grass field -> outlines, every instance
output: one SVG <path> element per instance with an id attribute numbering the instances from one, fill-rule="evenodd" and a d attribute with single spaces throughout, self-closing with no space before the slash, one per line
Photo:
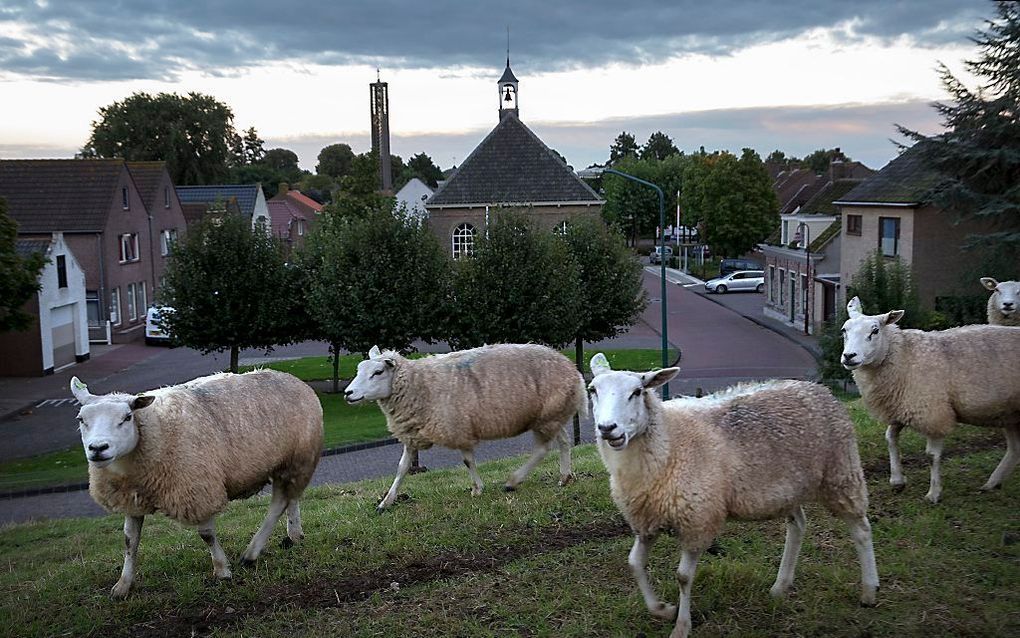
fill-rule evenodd
<path id="1" fill-rule="evenodd" d="M 121 517 L 45 522 L 0 530 L 0 634 L 23 636 L 82 635 L 111 636 L 211 635 L 216 636 L 667 636 L 671 626 L 648 615 L 625 564 L 632 538 L 608 496 L 607 476 L 590 445 L 576 452 L 577 483 L 558 489 L 554 453 L 517 492 L 507 494 L 495 489 L 521 459 L 504 460 L 480 466 L 488 490 L 478 498 L 468 496 L 469 480 L 462 468 L 408 477 L 402 499 L 384 516 L 373 511 L 388 479 L 311 489 L 303 504 L 306 540 L 293 548 L 281 549 L 282 524 L 256 567 L 245 568 L 236 561 L 265 512 L 265 497 L 234 503 L 219 521 L 220 538 L 234 566 L 232 582 L 214 582 L 208 553 L 196 533 L 156 515 L 145 520 L 134 592 L 124 603 L 107 598 L 121 567 L 123 544 Z M 694 586 L 694 636 L 1020 636 L 1020 507 L 1020 476 L 1013 476 L 1002 491 L 976 493 L 1005 450 L 1000 432 L 963 427 L 949 438 L 944 466 L 944 503 L 934 507 L 922 501 L 928 480 L 922 440 L 908 431 L 904 436 L 905 469 L 910 485 L 899 495 L 889 490 L 883 429 L 851 403 L 871 492 L 871 515 L 881 584 L 877 608 L 858 607 L 858 565 L 845 527 L 815 507 L 808 508 L 809 527 L 791 597 L 777 602 L 768 596 L 783 547 L 783 522 L 731 523 L 719 540 L 719 553 L 702 558 Z M 650 571 L 660 597 L 673 600 L 678 592 L 673 577 L 678 557 L 676 542 L 665 536 L 652 551 Z"/>
<path id="2" fill-rule="evenodd" d="M 76 446 L 71 449 L 0 463 L 0 492 L 11 491 L 81 482 L 87 480 L 87 463 L 80 448 Z M 389 434 L 386 429 L 384 416 L 374 403 L 356 406 L 348 406 L 341 396 L 319 392 L 324 414 L 325 447 L 329 448 L 387 438 Z M 262 367 L 288 372 L 305 381 L 316 381 L 328 378 L 332 375 L 332 364 L 323 356 L 273 362 Z M 604 352 L 615 369 L 648 370 L 661 366 L 661 353 L 657 350 L 631 349 Z M 341 378 L 352 378 L 356 372 L 356 365 L 363 358 L 359 355 L 343 355 L 341 359 Z M 243 367 L 242 372 L 252 370 L 253 366 Z M 585 354 L 590 360 L 594 351 Z M 677 354 L 670 352 L 671 362 Z"/>

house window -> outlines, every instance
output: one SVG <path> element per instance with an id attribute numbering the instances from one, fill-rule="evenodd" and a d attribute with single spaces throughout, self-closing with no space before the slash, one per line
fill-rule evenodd
<path id="1" fill-rule="evenodd" d="M 137 319 L 137 315 L 135 303 L 135 284 L 132 283 L 127 286 L 126 298 L 127 306 L 127 315 L 130 320 L 133 321 Z"/>
<path id="2" fill-rule="evenodd" d="M 124 234 L 120 236 L 120 262 L 125 263 L 139 260 L 138 253 L 138 241 L 137 234 Z"/>
<path id="3" fill-rule="evenodd" d="M 91 290 L 93 291 L 86 291 L 86 308 L 88 324 L 91 326 L 98 326 L 100 319 L 100 310 L 99 295 L 97 291 Z"/>
<path id="4" fill-rule="evenodd" d="M 122 206 L 124 210 L 129 210 L 129 200 L 128 191 L 127 187 L 122 187 Z"/>
<path id="5" fill-rule="evenodd" d="M 111 323 L 116 326 L 121 324 L 120 309 L 120 297 L 119 288 L 114 288 L 111 293 L 110 318 Z"/>
<path id="6" fill-rule="evenodd" d="M 459 259 L 463 257 L 472 255 L 475 237 L 475 229 L 471 224 L 465 223 L 456 227 L 452 236 L 452 254 L 454 259 Z"/>
<path id="7" fill-rule="evenodd" d="M 900 235 L 900 218 L 896 217 L 879 217 L 879 246 L 883 256 L 892 257 L 899 255 L 898 246 L 898 242 Z"/>
<path id="8" fill-rule="evenodd" d="M 784 269 L 779 269 L 779 276 L 778 299 L 779 305 L 784 305 L 784 291 L 786 278 L 786 273 Z"/>
<path id="9" fill-rule="evenodd" d="M 147 311 L 146 285 L 144 281 L 138 284 L 136 288 L 136 306 L 138 315 L 144 317 Z"/>
<path id="10" fill-rule="evenodd" d="M 808 279 L 806 275 L 802 274 L 800 280 L 802 302 L 801 307 L 803 315 L 807 316 L 808 312 L 809 298 Z"/>
<path id="11" fill-rule="evenodd" d="M 847 214 L 847 235 L 861 236 L 862 232 L 862 215 Z"/>
<path id="12" fill-rule="evenodd" d="M 565 237 L 568 231 L 569 225 L 567 220 L 563 220 L 562 222 L 556 225 L 553 231 L 556 234 L 562 237 Z"/>
<path id="13" fill-rule="evenodd" d="M 164 190 L 164 207 L 169 208 L 171 204 L 169 187 L 165 185 Z"/>
<path id="14" fill-rule="evenodd" d="M 67 288 L 68 286 L 67 280 L 66 259 L 66 255 L 58 255 L 56 258 L 56 264 L 58 283 L 58 288 Z"/>
<path id="15" fill-rule="evenodd" d="M 305 224 L 304 220 L 296 220 L 296 230 L 298 236 L 303 236 L 305 233 Z"/>
<path id="16" fill-rule="evenodd" d="M 781 240 L 781 244 L 786 245 L 789 243 L 789 221 L 787 220 L 782 221 Z"/>
<path id="17" fill-rule="evenodd" d="M 168 256 L 178 237 L 177 229 L 166 229 L 161 232 L 161 254 L 164 256 Z"/>
<path id="18" fill-rule="evenodd" d="M 775 303 L 776 299 L 776 270 L 774 265 L 769 265 L 769 274 L 768 301 L 771 303 Z"/>

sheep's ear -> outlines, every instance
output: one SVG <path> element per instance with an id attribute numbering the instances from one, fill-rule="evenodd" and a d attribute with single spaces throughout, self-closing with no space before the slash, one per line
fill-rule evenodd
<path id="1" fill-rule="evenodd" d="M 130 405 L 131 410 L 139 410 L 149 406 L 153 403 L 155 397 L 151 396 L 142 395 L 134 398 Z"/>
<path id="2" fill-rule="evenodd" d="M 389 368 L 393 368 L 395 367 L 395 363 L 394 358 L 390 357 L 387 357 L 383 359 L 384 364 Z"/>
<path id="3" fill-rule="evenodd" d="M 850 300 L 847 305 L 847 309 L 848 315 L 852 318 L 859 316 L 863 314 L 859 297 L 856 296 Z"/>
<path id="4" fill-rule="evenodd" d="M 608 361 L 604 354 L 600 352 L 593 356 L 590 361 L 590 368 L 594 376 L 596 376 L 607 373 L 612 371 L 612 370 Z"/>
<path id="5" fill-rule="evenodd" d="M 896 323 L 904 316 L 905 312 L 904 310 L 895 310 L 889 312 L 885 314 L 883 321 L 885 325 L 891 325 Z"/>
<path id="6" fill-rule="evenodd" d="M 666 383 L 678 375 L 680 369 L 677 367 L 672 367 L 646 373 L 642 375 L 642 383 L 645 388 L 649 389 L 658 387 Z"/>
<path id="7" fill-rule="evenodd" d="M 369 359 L 375 359 L 380 356 L 381 352 L 377 345 L 371 347 L 368 354 Z"/>
<path id="8" fill-rule="evenodd" d="M 980 279 L 982 284 L 986 289 L 990 291 L 994 291 L 998 285 L 998 283 L 996 279 L 989 277 L 984 277 Z"/>
<path id="9" fill-rule="evenodd" d="M 77 401 L 83 405 L 95 397 L 89 392 L 86 384 L 74 376 L 70 382 L 70 390 Z"/>

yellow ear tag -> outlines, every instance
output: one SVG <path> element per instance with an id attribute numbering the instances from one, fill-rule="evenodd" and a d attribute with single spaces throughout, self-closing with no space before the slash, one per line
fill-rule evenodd
<path id="1" fill-rule="evenodd" d="M 79 380 L 75 380 L 75 388 L 79 390 L 85 390 L 87 389 L 87 385 Z"/>

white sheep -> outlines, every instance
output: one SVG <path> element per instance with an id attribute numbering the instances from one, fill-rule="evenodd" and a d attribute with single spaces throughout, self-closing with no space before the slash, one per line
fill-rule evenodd
<path id="1" fill-rule="evenodd" d="M 350 405 L 375 399 L 386 416 L 388 429 L 404 446 L 394 483 L 378 507 L 380 511 L 391 505 L 410 466 L 412 452 L 439 445 L 460 451 L 473 483 L 472 495 L 480 495 L 484 486 L 475 466 L 474 449 L 480 441 L 512 437 L 531 430 L 537 439 L 534 452 L 525 464 L 512 474 L 504 487 L 513 490 L 549 452 L 554 439 L 559 443 L 560 485 L 565 485 L 572 479 L 568 427 L 574 414 L 586 414 L 587 403 L 583 378 L 570 361 L 557 351 L 535 344 L 505 344 L 489 346 L 411 360 L 391 351 L 382 352 L 374 345 L 368 359 L 359 363 L 356 377 L 345 389 L 345 397 Z"/>
<path id="2" fill-rule="evenodd" d="M 677 367 L 642 374 L 612 370 L 601 352 L 590 360 L 594 378 L 589 385 L 598 449 L 609 474 L 612 497 L 636 535 L 628 561 L 650 613 L 676 622 L 672 637 L 686 637 L 691 628 L 690 605 L 692 584 L 699 555 L 708 548 L 729 518 L 750 520 L 787 518 L 787 535 L 778 575 L 770 593 L 783 596 L 791 584 L 806 524 L 802 504 L 816 500 L 848 524 L 862 570 L 861 604 L 873 605 L 879 584 L 867 514 L 868 497 L 853 426 L 845 409 L 822 385 L 799 381 L 779 381 L 742 386 L 702 398 L 685 398 L 662 402 L 654 390 L 678 374 Z M 646 575 L 647 554 L 659 533 L 671 529 L 679 536 L 682 554 L 677 573 L 680 590 L 679 608 L 659 601 Z"/>
<path id="3" fill-rule="evenodd" d="M 983 277 L 980 281 L 987 290 L 992 291 L 987 303 L 987 322 L 991 325 L 1014 326 L 1020 326 L 1020 281 L 1009 281 L 999 282 L 995 279 L 990 277 Z"/>
<path id="4" fill-rule="evenodd" d="M 927 438 L 926 451 L 932 458 L 929 490 L 925 497 L 931 504 L 939 501 L 942 489 L 940 469 L 944 440 L 959 422 L 980 426 L 1005 428 L 1007 453 L 981 489 L 986 491 L 1000 486 L 1020 460 L 1020 379 L 1015 371 L 1020 357 L 1020 330 L 1003 326 L 971 325 L 940 331 L 901 330 L 896 324 L 905 312 L 897 310 L 878 315 L 863 315 L 859 298 L 855 297 L 846 305 L 849 316 L 842 329 L 844 341 L 842 365 L 851 372 L 871 416 L 888 425 L 886 435 L 890 460 L 890 483 L 898 492 L 906 485 L 901 466 L 898 439 L 903 427 L 912 428 Z"/>
<path id="5" fill-rule="evenodd" d="M 250 563 L 258 557 L 283 511 L 287 511 L 287 545 L 303 538 L 298 501 L 318 464 L 323 442 L 322 410 L 316 394 L 307 385 L 290 375 L 268 369 L 239 375 L 217 374 L 135 396 L 121 393 L 93 395 L 76 376 L 70 383 L 72 394 L 82 405 L 77 417 L 89 470 L 89 492 L 96 502 L 109 511 L 125 514 L 125 559 L 122 573 L 111 594 L 116 598 L 126 597 L 131 587 L 144 516 L 158 512 L 185 525 L 194 526 L 210 549 L 216 578 L 231 578 L 229 563 L 215 535 L 215 518 L 231 500 L 250 497 L 272 482 L 272 495 L 268 514 L 242 556 L 242 562 Z"/>

